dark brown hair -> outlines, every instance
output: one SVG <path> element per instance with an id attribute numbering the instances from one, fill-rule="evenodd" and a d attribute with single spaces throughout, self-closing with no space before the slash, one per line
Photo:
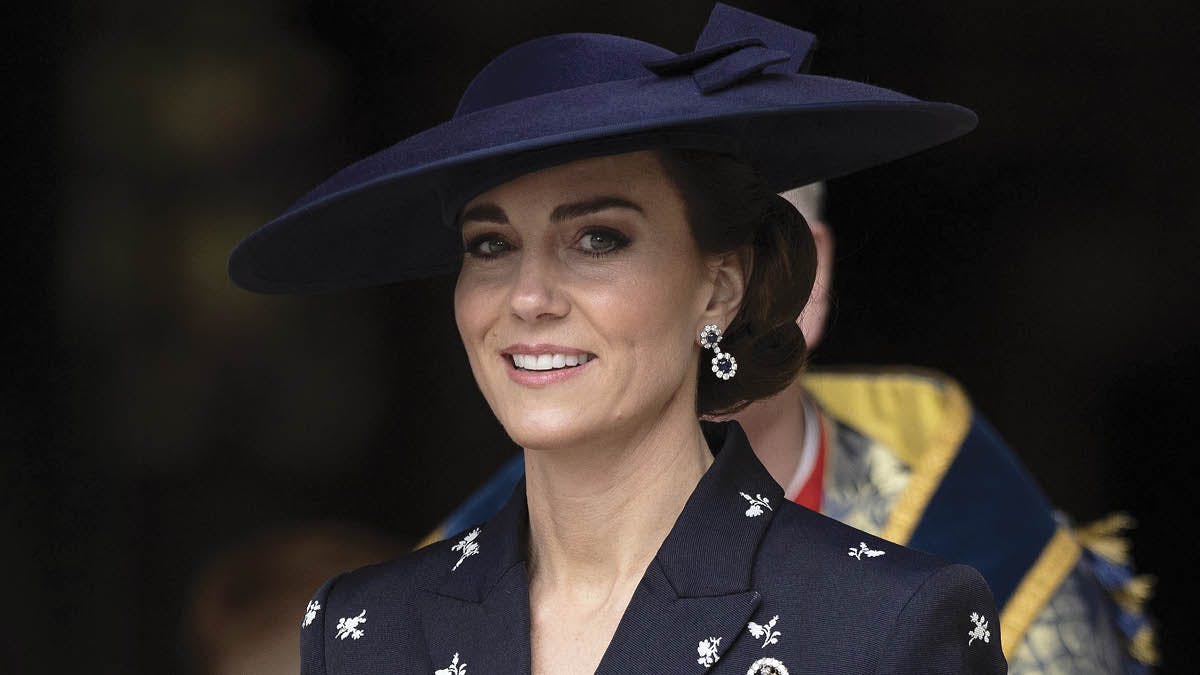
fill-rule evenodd
<path id="1" fill-rule="evenodd" d="M 739 366 L 735 378 L 720 381 L 711 371 L 711 352 L 705 351 L 698 362 L 698 414 L 706 416 L 730 414 L 757 400 L 776 394 L 786 388 L 803 369 L 807 353 L 804 337 L 796 322 L 810 295 L 816 268 L 816 251 L 811 232 L 803 217 L 791 203 L 771 190 L 752 166 L 731 155 L 707 151 L 667 148 L 657 151 L 667 176 L 673 181 L 684 202 L 686 215 L 700 250 L 707 254 L 721 254 L 747 247 L 752 254 L 752 267 L 739 311 L 728 327 L 722 326 L 724 337 L 720 348 L 734 356 Z"/>

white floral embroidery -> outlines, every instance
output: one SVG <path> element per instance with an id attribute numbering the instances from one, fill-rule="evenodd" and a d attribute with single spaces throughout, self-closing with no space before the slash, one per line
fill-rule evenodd
<path id="1" fill-rule="evenodd" d="M 744 492 L 738 493 L 745 498 L 751 504 L 744 514 L 748 517 L 755 517 L 764 513 L 763 508 L 769 511 L 773 510 L 769 503 L 769 498 L 763 497 L 757 493 L 752 497 Z"/>
<path id="2" fill-rule="evenodd" d="M 781 636 L 781 632 L 772 630 L 780 618 L 776 614 L 769 622 L 763 625 L 758 624 L 752 621 L 748 623 L 748 629 L 752 636 L 759 639 L 763 639 L 763 643 L 760 648 L 764 648 L 769 644 L 776 644 Z"/>
<path id="3" fill-rule="evenodd" d="M 434 675 L 466 675 L 466 668 L 467 664 L 465 662 L 459 663 L 459 653 L 456 652 L 453 656 L 452 662 L 448 668 L 436 670 Z"/>
<path id="4" fill-rule="evenodd" d="M 864 542 L 860 542 L 859 548 L 850 547 L 848 555 L 861 560 L 863 555 L 865 555 L 870 558 L 885 555 L 885 551 L 870 549 Z"/>
<path id="5" fill-rule="evenodd" d="M 790 675 L 787 669 L 779 660 L 772 658 L 762 658 L 753 663 L 747 672 L 747 675 Z"/>
<path id="6" fill-rule="evenodd" d="M 972 644 L 975 639 L 980 639 L 986 643 L 990 643 L 990 633 L 987 620 L 982 616 L 977 613 L 972 612 L 970 616 L 971 621 L 976 625 L 968 634 L 969 638 L 968 645 Z"/>
<path id="7" fill-rule="evenodd" d="M 697 651 L 700 656 L 696 661 L 707 668 L 713 665 L 719 660 L 718 647 L 722 638 L 720 637 L 712 637 L 699 641 Z"/>
<path id="8" fill-rule="evenodd" d="M 321 608 L 319 601 L 313 600 L 307 604 L 301 627 L 308 627 L 315 620 L 317 613 Z"/>
<path id="9" fill-rule="evenodd" d="M 480 528 L 475 528 L 456 544 L 452 547 L 451 551 L 461 551 L 461 555 L 457 563 L 453 566 L 452 571 L 456 570 L 466 558 L 478 554 L 480 549 L 479 543 L 475 541 L 480 533 Z"/>
<path id="10" fill-rule="evenodd" d="M 353 640 L 357 640 L 364 636 L 364 631 L 358 628 L 359 625 L 366 622 L 365 609 L 357 616 L 350 618 L 339 618 L 335 638 L 343 640 L 350 636 Z"/>

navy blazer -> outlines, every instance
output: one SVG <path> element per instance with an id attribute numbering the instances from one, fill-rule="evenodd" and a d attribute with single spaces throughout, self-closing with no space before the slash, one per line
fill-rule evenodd
<path id="1" fill-rule="evenodd" d="M 617 675 L 644 673 L 783 675 L 847 673 L 1006 673 L 996 609 L 989 589 L 978 571 L 884 541 L 785 500 L 781 489 L 753 453 L 740 426 L 731 422 L 703 425 L 716 459 L 698 484 L 635 591 L 596 672 Z M 523 479 L 504 508 L 486 524 L 393 561 L 344 574 L 325 582 L 309 604 L 301 625 L 302 675 L 466 675 L 524 674 L 530 672 L 530 615 L 526 563 L 528 515 Z"/>

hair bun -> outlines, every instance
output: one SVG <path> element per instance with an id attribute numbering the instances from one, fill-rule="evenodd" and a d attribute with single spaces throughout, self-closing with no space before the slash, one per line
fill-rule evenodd
<path id="1" fill-rule="evenodd" d="M 660 150 L 661 162 L 681 193 L 695 240 L 704 253 L 725 253 L 749 246 L 754 258 L 739 312 L 725 330 L 722 349 L 738 359 L 738 373 L 734 379 L 717 381 L 712 377 L 705 358 L 698 363 L 698 412 L 705 416 L 730 414 L 759 399 L 769 397 L 787 388 L 803 369 L 807 353 L 804 336 L 796 322 L 811 292 L 816 270 L 816 249 L 812 234 L 802 215 L 791 203 L 771 190 L 752 166 L 733 156 L 709 151 L 667 148 Z"/>
<path id="2" fill-rule="evenodd" d="M 747 342 L 749 343 L 751 358 L 764 367 L 784 367 L 798 357 L 804 358 L 806 349 L 804 336 L 795 320 L 779 325 L 760 336 L 747 335 Z"/>

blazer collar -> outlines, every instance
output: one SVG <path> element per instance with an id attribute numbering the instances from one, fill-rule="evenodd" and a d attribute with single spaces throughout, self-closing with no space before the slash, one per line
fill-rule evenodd
<path id="1" fill-rule="evenodd" d="M 760 594 L 752 588 L 752 572 L 759 545 L 784 494 L 754 454 L 741 428 L 736 422 L 703 424 L 706 439 L 715 456 L 713 464 L 701 479 L 636 590 L 596 672 L 605 675 L 651 672 L 689 672 L 697 668 L 697 654 L 707 655 L 712 661 L 699 660 L 704 666 L 717 662 L 742 632 L 760 602 Z"/>
<path id="2" fill-rule="evenodd" d="M 527 562 L 529 522 L 524 475 L 514 488 L 510 498 L 496 515 L 479 528 L 479 532 L 474 541 L 480 546 L 478 555 L 463 558 L 458 568 L 452 571 L 437 590 L 439 594 L 465 601 L 478 603 L 486 600 L 501 579 L 510 573 L 513 567 Z M 454 553 L 454 561 L 459 560 L 459 554 Z"/>
<path id="3" fill-rule="evenodd" d="M 705 596 L 747 590 L 751 585 L 751 574 L 759 543 L 783 498 L 783 490 L 773 479 L 753 452 L 742 428 L 735 422 L 702 423 L 706 439 L 715 455 L 713 464 L 699 482 L 656 556 L 666 576 L 681 597 Z"/>
<path id="4" fill-rule="evenodd" d="M 652 663 L 670 664 L 683 656 L 695 660 L 698 641 L 717 638 L 717 656 L 725 652 L 759 604 L 759 594 L 751 588 L 753 566 L 759 544 L 783 498 L 783 492 L 756 457 L 737 422 L 702 423 L 705 436 L 715 456 L 647 570 L 627 608 L 597 672 L 623 673 L 640 671 Z M 436 668 L 456 651 L 468 652 L 445 641 L 450 634 L 470 641 L 473 660 L 495 672 L 529 672 L 529 606 L 527 570 L 528 516 L 524 479 L 520 480 L 506 506 L 477 534 L 478 554 L 465 558 L 436 590 L 424 594 L 420 602 L 430 653 Z M 656 639 L 666 625 L 674 626 L 675 642 Z"/>
<path id="5" fill-rule="evenodd" d="M 526 562 L 528 516 L 523 477 L 505 506 L 477 532 L 471 542 L 478 545 L 478 553 L 467 556 L 453 549 L 449 541 L 435 545 L 448 548 L 447 567 L 458 564 L 435 590 L 422 591 L 417 594 L 416 603 L 432 668 L 439 673 L 454 664 L 475 666 L 471 672 L 488 672 L 494 675 L 525 675 L 531 671 L 529 595 Z"/>

